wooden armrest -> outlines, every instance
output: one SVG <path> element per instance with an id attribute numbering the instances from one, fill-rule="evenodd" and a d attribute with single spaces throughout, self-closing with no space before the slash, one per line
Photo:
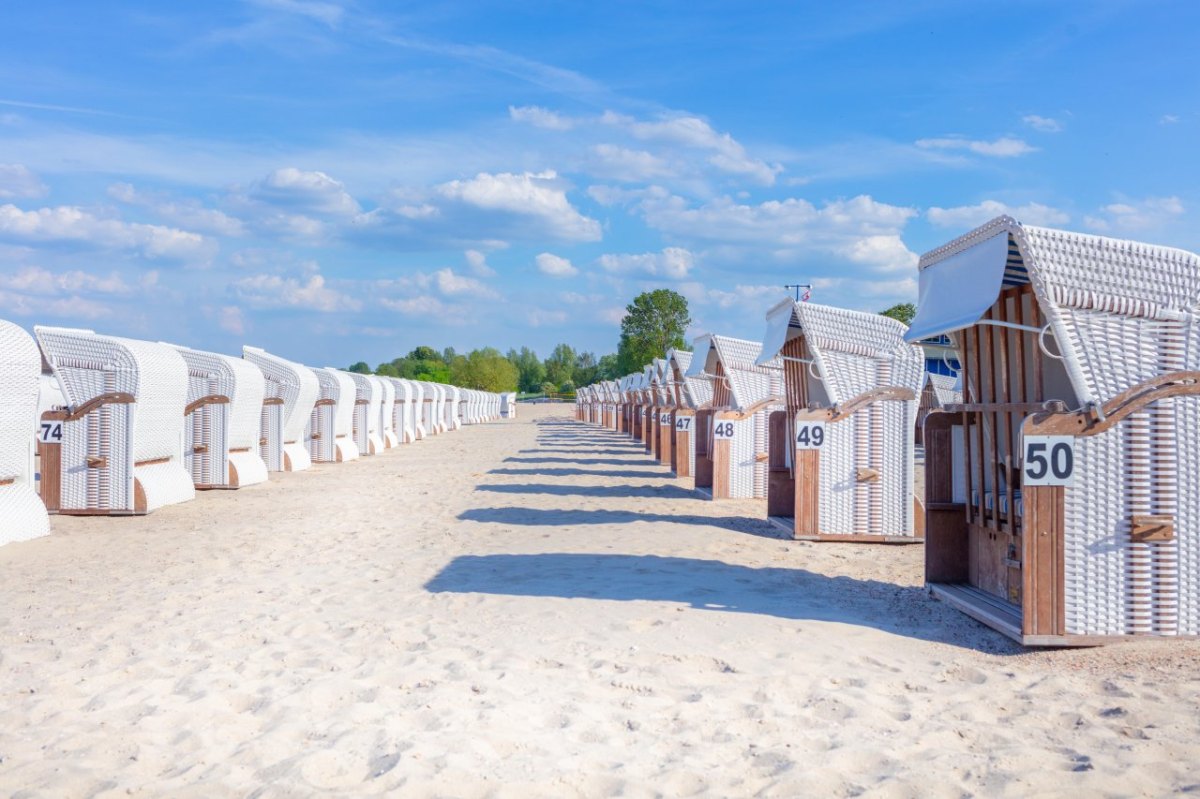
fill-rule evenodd
<path id="1" fill-rule="evenodd" d="M 1160 542 L 1169 541 L 1175 539 L 1174 522 L 1174 517 L 1167 515 L 1134 515 L 1132 519 L 1131 540 L 1135 542 Z"/>
<path id="2" fill-rule="evenodd" d="M 264 399 L 263 404 L 265 406 L 285 405 L 284 399 L 279 397 L 269 397 Z"/>
<path id="3" fill-rule="evenodd" d="M 184 414 L 185 416 L 189 415 L 200 408 L 208 405 L 217 404 L 229 404 L 230 400 L 228 396 L 214 394 L 202 397 L 190 403 L 185 407 Z"/>
<path id="4" fill-rule="evenodd" d="M 132 404 L 136 402 L 136 398 L 132 394 L 125 392 L 110 392 L 93 398 L 81 404 L 65 417 L 65 421 L 75 421 L 83 418 L 100 407 L 111 404 Z"/>
<path id="5" fill-rule="evenodd" d="M 1158 400 L 1185 395 L 1200 395 L 1200 371 L 1183 371 L 1155 377 L 1122 392 L 1103 404 L 1099 413 L 1095 408 L 1065 413 L 1044 410 L 1026 420 L 1023 429 L 1024 435 L 1061 435 L 1092 436 L 1107 431 L 1135 412 Z"/>
<path id="6" fill-rule="evenodd" d="M 326 406 L 331 406 L 336 405 L 336 400 L 330 399 L 324 398 L 326 399 L 318 399 L 315 403 L 315 407 Z"/>
<path id="7" fill-rule="evenodd" d="M 916 399 L 916 395 L 911 389 L 895 386 L 890 386 L 870 390 L 853 398 L 845 403 L 825 408 L 808 409 L 799 411 L 796 416 L 797 421 L 817 421 L 836 422 L 845 419 L 877 402 L 890 401 L 911 401 Z"/>

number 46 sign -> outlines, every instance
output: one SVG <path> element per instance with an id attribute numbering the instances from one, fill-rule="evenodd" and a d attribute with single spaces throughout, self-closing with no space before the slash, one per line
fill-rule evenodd
<path id="1" fill-rule="evenodd" d="M 1073 486 L 1075 458 L 1074 453 L 1075 438 L 1071 436 L 1030 436 L 1024 437 L 1024 451 L 1022 473 L 1024 486 Z"/>

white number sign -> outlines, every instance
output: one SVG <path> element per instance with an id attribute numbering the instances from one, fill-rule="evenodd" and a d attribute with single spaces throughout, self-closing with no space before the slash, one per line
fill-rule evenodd
<path id="1" fill-rule="evenodd" d="M 714 422 L 714 437 L 717 439 L 728 439 L 733 437 L 735 427 L 733 421 L 718 421 Z"/>
<path id="2" fill-rule="evenodd" d="M 677 419 L 675 425 L 677 431 L 690 431 L 691 423 L 693 417 L 685 416 Z"/>
<path id="3" fill-rule="evenodd" d="M 62 421 L 54 421 L 50 422 L 41 422 L 38 431 L 38 440 L 40 443 L 53 444 L 61 444 L 63 435 L 62 425 Z"/>
<path id="4" fill-rule="evenodd" d="M 664 426 L 671 426 L 671 416 L 668 414 L 661 414 L 660 417 L 660 424 Z"/>
<path id="5" fill-rule="evenodd" d="M 820 449 L 826 441 L 826 424 L 822 422 L 805 422 L 797 424 L 796 445 L 797 449 L 805 450 Z"/>
<path id="6" fill-rule="evenodd" d="M 1075 460 L 1074 449 L 1075 440 L 1073 436 L 1026 436 L 1024 440 L 1023 475 L 1023 484 L 1029 486 L 1073 486 Z"/>

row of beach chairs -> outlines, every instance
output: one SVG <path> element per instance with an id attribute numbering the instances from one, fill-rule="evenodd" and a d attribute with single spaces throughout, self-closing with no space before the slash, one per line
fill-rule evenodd
<path id="1" fill-rule="evenodd" d="M 578 391 L 577 418 L 642 441 L 648 452 L 711 499 L 763 499 L 765 515 L 793 538 L 815 541 L 924 543 L 926 582 L 932 594 L 1027 645 L 1092 645 L 1139 636 L 1200 636 L 1200 256 L 1179 249 L 1032 226 L 1002 216 L 920 258 L 919 305 L 911 327 L 879 315 L 788 300 L 769 309 L 761 343 L 708 334 L 695 339 L 692 352 L 669 350 L 641 372 Z M 927 374 L 919 341 L 950 340 L 960 369 L 953 377 Z M 915 428 L 919 419 L 925 459 L 923 476 L 917 470 Z"/>
<path id="2" fill-rule="evenodd" d="M 244 347 L 242 358 L 166 344 L 109 336 L 82 329 L 34 327 L 34 338 L 12 322 L 0 323 L 0 544 L 37 537 L 49 533 L 48 513 L 83 515 L 134 515 L 193 499 L 197 489 L 235 489 L 267 481 L 270 472 L 305 470 L 315 462 L 343 463 L 461 427 L 515 415 L 515 394 L 499 394 L 419 381 L 358 374 L 331 368 L 310 368 L 253 347 Z"/>

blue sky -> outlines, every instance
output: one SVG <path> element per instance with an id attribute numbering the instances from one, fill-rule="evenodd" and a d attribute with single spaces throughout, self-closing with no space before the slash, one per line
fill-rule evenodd
<path id="1" fill-rule="evenodd" d="M 0 41 L 0 315 L 23 324 L 65 324 L 231 352 L 249 342 L 314 365 L 387 360 L 416 346 L 532 346 L 544 355 L 560 340 L 601 354 L 615 350 L 621 309 L 638 291 L 668 285 L 689 297 L 698 332 L 760 338 L 765 311 L 791 282 L 812 282 L 814 301 L 872 310 L 916 298 L 916 256 L 1002 212 L 1042 224 L 1200 250 L 1200 48 L 1200 5 L 1193 2 L 823 3 L 499 2 L 423 3 L 317 0 L 252 0 L 196 4 L 68 2 L 5 8 Z"/>

